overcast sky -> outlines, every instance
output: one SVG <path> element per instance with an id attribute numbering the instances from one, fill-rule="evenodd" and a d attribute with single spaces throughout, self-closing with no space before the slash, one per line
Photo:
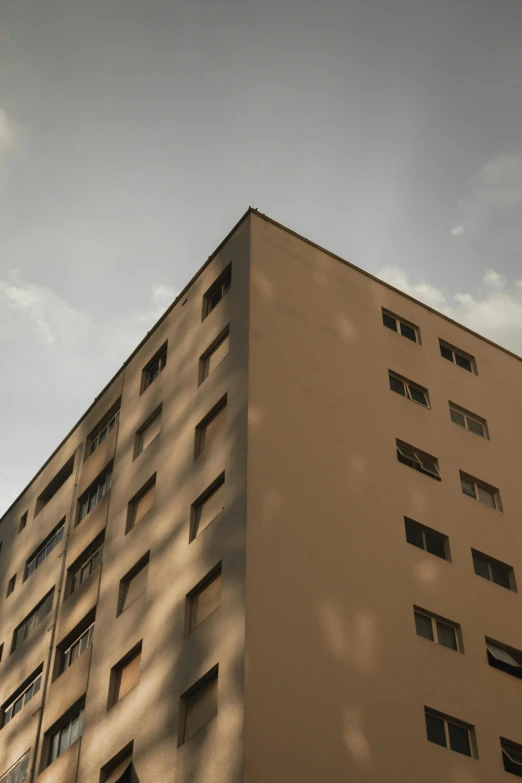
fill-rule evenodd
<path id="1" fill-rule="evenodd" d="M 234 0 L 0 0 L 0 433 L 0 514 L 7 508 L 166 307 L 252 202 L 263 212 L 363 268 L 382 277 L 522 355 L 522 3 L 518 0 L 273 0 L 254 2 Z"/>

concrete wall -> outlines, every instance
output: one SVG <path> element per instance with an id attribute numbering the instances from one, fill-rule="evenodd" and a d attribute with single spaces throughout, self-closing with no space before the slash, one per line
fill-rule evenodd
<path id="1" fill-rule="evenodd" d="M 183 298 L 151 334 L 52 459 L 1 521 L 0 590 L 1 641 L 5 645 L 0 670 L 0 704 L 4 704 L 28 674 L 43 662 L 47 685 L 0 733 L 0 776 L 30 747 L 38 779 L 44 783 L 98 782 L 101 768 L 130 742 L 134 741 L 134 763 L 140 781 L 164 781 L 168 783 L 230 783 L 242 781 L 242 759 L 245 542 L 249 255 L 249 221 L 245 220 L 194 281 Z M 218 717 L 178 749 L 179 697 L 215 664 L 219 664 Z M 185 596 L 218 562 L 222 561 L 222 605 L 188 637 L 184 638 Z M 52 764 L 46 768 L 46 734 L 77 699 L 85 697 L 84 736 Z M 225 510 L 189 545 L 190 506 L 213 480 L 225 470 Z M 140 683 L 117 704 L 107 710 L 111 668 L 140 640 L 143 646 Z M 96 613 L 93 647 L 56 678 L 55 649 L 93 609 Z M 63 591 L 67 569 L 103 531 L 105 535 L 103 563 L 71 596 Z M 194 460 L 194 428 L 224 394 L 228 395 L 227 426 L 207 451 Z M 53 613 L 11 657 L 9 653 L 14 629 L 51 587 L 56 587 Z M 147 552 L 150 558 L 147 589 L 125 611 L 116 616 L 120 581 Z M 78 498 L 112 459 L 114 464 L 112 491 L 76 526 Z M 22 583 L 24 561 L 64 516 L 68 535 L 26 582 Z M 230 323 L 230 352 L 203 383 L 198 386 L 198 358 Z M 125 534 L 128 502 L 156 472 L 156 495 L 153 507 L 136 527 Z M 86 458 L 86 437 L 120 396 L 121 400 L 120 424 L 94 453 Z M 202 296 L 229 262 L 232 266 L 232 290 L 202 322 Z M 68 458 L 76 454 L 75 473 L 35 518 L 36 498 Z M 162 432 L 141 455 L 134 459 L 135 433 L 161 403 Z M 143 366 L 168 339 L 168 363 L 157 379 L 140 395 Z M 18 519 L 28 509 L 28 526 L 17 536 Z M 6 599 L 7 582 L 17 572 L 15 591 Z"/>
<path id="2" fill-rule="evenodd" d="M 522 651 L 521 596 L 474 575 L 471 547 L 512 565 L 522 585 L 522 502 L 519 490 L 522 364 L 517 359 L 260 217 L 252 216 L 250 319 L 245 741 L 245 783 L 367 782 L 482 783 L 504 779 L 499 736 L 522 743 L 520 700 L 522 681 L 488 666 L 484 642 L 486 635 Z M 480 759 L 466 757 L 426 741 L 424 705 L 475 725 Z M 415 635 L 413 604 L 462 624 L 464 654 L 454 652 Z M 404 515 L 450 536 L 452 562 L 446 562 L 405 542 Z M 396 461 L 396 437 L 439 457 L 441 483 Z M 504 511 L 495 511 L 461 494 L 459 469 L 500 487 Z M 389 368 L 429 389 L 430 411 L 389 390 Z M 453 423 L 449 415 L 449 400 L 487 419 L 491 440 L 485 440 Z M 421 346 L 382 326 L 382 306 L 421 327 Z M 468 373 L 440 357 L 439 337 L 476 357 L 478 375 Z"/>

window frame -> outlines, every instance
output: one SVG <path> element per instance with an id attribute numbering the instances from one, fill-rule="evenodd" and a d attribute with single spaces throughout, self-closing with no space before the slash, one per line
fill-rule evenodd
<path id="1" fill-rule="evenodd" d="M 519 777 L 522 777 L 522 744 L 516 743 L 500 736 L 501 751 L 504 770 Z M 520 761 L 515 761 L 509 754 L 511 753 L 517 754 L 520 758 Z M 509 763 L 506 766 L 506 757 Z M 515 770 L 513 767 L 519 768 Z"/>
<path id="2" fill-rule="evenodd" d="M 503 508 L 501 499 L 500 490 L 496 487 L 474 477 L 464 471 L 459 470 L 459 477 L 461 485 L 461 490 L 462 494 L 478 502 L 482 505 L 493 510 L 503 512 Z M 480 493 L 481 489 L 488 493 L 492 496 L 494 504 L 493 506 L 481 500 Z M 474 495 L 464 490 L 464 482 L 474 485 Z"/>
<path id="3" fill-rule="evenodd" d="M 202 300 L 202 321 L 206 319 L 209 314 L 213 311 L 231 290 L 232 280 L 232 263 L 229 263 L 222 271 L 203 295 Z M 216 293 L 219 293 L 219 298 L 213 303 Z"/>
<path id="4" fill-rule="evenodd" d="M 18 626 L 14 629 L 12 638 L 11 655 L 35 632 L 44 621 L 47 616 L 52 612 L 54 601 L 55 587 L 53 587 L 36 605 Z M 39 612 L 47 603 L 49 607 L 45 614 L 41 615 L 40 619 L 35 621 L 31 627 L 29 622 L 38 617 Z M 23 627 L 23 638 L 19 639 L 19 634 Z M 27 631 L 28 627 L 31 630 Z"/>
<path id="5" fill-rule="evenodd" d="M 126 606 L 124 606 L 128 593 L 129 586 L 133 579 L 145 568 L 149 569 L 150 565 L 150 550 L 145 553 L 125 575 L 120 579 L 117 609 L 117 618 L 125 611 L 148 589 L 148 573 L 147 576 L 147 584 L 143 590 Z"/>
<path id="6" fill-rule="evenodd" d="M 69 568 L 67 573 L 66 592 L 66 598 L 75 593 L 78 589 L 85 581 L 102 563 L 103 551 L 105 540 L 104 530 L 100 535 L 95 538 L 73 563 Z M 83 573 L 88 565 L 87 573 Z M 96 556 L 98 556 L 97 562 L 94 563 Z M 78 575 L 81 578 L 77 579 Z"/>
<path id="7" fill-rule="evenodd" d="M 140 523 L 144 518 L 148 516 L 153 509 L 156 499 L 157 473 L 155 472 L 140 489 L 129 501 L 127 505 L 127 512 L 125 534 L 126 535 Z M 137 510 L 140 500 L 152 490 L 154 495 L 150 508 L 145 513 L 137 523 L 136 520 Z"/>
<path id="8" fill-rule="evenodd" d="M 208 347 L 200 357 L 198 368 L 198 387 L 210 376 L 210 358 L 223 343 L 228 339 L 229 343 L 229 349 L 230 351 L 230 324 L 227 325 Z M 217 366 L 229 355 L 229 351 L 228 351 Z"/>
<path id="9" fill-rule="evenodd" d="M 427 736 L 428 741 L 439 746 L 469 757 L 479 759 L 475 730 L 473 725 L 429 707 L 425 705 L 424 708 L 426 731 L 428 736 L 428 727 L 426 718 L 429 716 L 438 720 L 443 721 L 445 734 L 445 744 L 443 745 L 432 740 Z M 451 746 L 451 735 L 449 729 L 449 724 L 453 725 L 466 731 L 468 735 L 468 740 L 470 752 L 469 755 L 462 753 Z"/>
<path id="10" fill-rule="evenodd" d="M 189 536 L 189 544 L 194 540 L 216 520 L 225 509 L 225 505 L 223 501 L 223 507 L 200 532 L 199 525 L 201 518 L 201 511 L 206 502 L 222 487 L 224 493 L 225 478 L 226 478 L 224 470 L 204 491 L 191 505 L 190 513 Z"/>
<path id="11" fill-rule="evenodd" d="M 200 421 L 195 427 L 194 450 L 194 459 L 200 456 L 213 444 L 205 445 L 207 428 L 212 421 L 216 419 L 219 414 L 224 410 L 226 411 L 225 416 L 226 418 L 224 426 L 226 426 L 228 418 L 228 393 L 225 393 L 221 398 Z"/>
<path id="12" fill-rule="evenodd" d="M 147 418 L 140 427 L 136 430 L 135 437 L 133 460 L 137 459 L 149 446 L 161 436 L 162 412 L 163 404 L 161 403 Z M 160 420 L 159 430 L 155 437 L 151 440 L 145 448 L 143 446 L 143 437 L 145 433 L 150 426 L 158 417 Z"/>
<path id="13" fill-rule="evenodd" d="M 475 574 L 480 577 L 491 583 L 515 593 L 518 593 L 516 582 L 514 568 L 510 565 L 476 550 L 471 548 L 473 568 Z M 507 587 L 492 578 L 493 575 L 492 564 L 506 571 L 507 579 L 510 586 Z M 487 566 L 488 576 L 478 573 L 475 567 L 475 561 L 477 560 Z"/>
<path id="14" fill-rule="evenodd" d="M 24 576 L 22 582 L 25 582 L 45 561 L 51 553 L 64 538 L 66 517 L 64 517 L 60 522 L 42 542 L 33 553 L 26 561 L 24 568 Z M 43 552 L 44 558 L 38 563 L 38 559 Z M 34 561 L 35 567 L 29 572 L 30 567 Z M 48 549 L 51 544 L 53 545 Z"/>
<path id="15" fill-rule="evenodd" d="M 457 425 L 469 432 L 483 438 L 485 440 L 489 440 L 489 432 L 486 419 L 483 418 L 465 409 L 450 401 L 449 402 L 450 420 Z M 469 427 L 468 419 L 482 427 L 483 434 L 482 435 Z M 464 425 L 454 419 L 452 413 L 456 413 L 464 418 Z"/>
<path id="16" fill-rule="evenodd" d="M 185 604 L 185 638 L 190 635 L 212 615 L 220 608 L 223 588 L 222 575 L 223 577 L 222 561 L 220 561 L 187 593 Z M 197 600 L 208 587 L 218 579 L 221 580 L 220 587 L 220 596 L 218 605 L 198 623 L 195 622 L 197 611 Z"/>
<path id="17" fill-rule="evenodd" d="M 43 768 L 47 768 L 81 738 L 83 733 L 83 724 L 85 701 L 85 696 L 82 699 L 71 707 L 46 733 L 46 752 L 44 756 L 46 762 Z M 78 734 L 71 743 L 71 735 L 72 727 L 75 721 L 78 721 Z M 67 745 L 62 750 L 62 734 L 67 729 Z M 57 739 L 56 755 L 54 751 L 55 739 Z"/>
<path id="18" fill-rule="evenodd" d="M 485 636 L 485 644 L 488 663 L 491 668 L 497 669 L 517 678 L 522 679 L 522 651 L 516 649 L 491 639 Z M 496 655 L 492 650 L 497 650 L 512 659 L 512 664 L 504 660 Z"/>
<path id="19" fill-rule="evenodd" d="M 108 436 L 113 429 L 117 429 L 119 424 L 121 407 L 121 396 L 111 407 L 89 434 L 87 438 L 87 445 L 85 451 L 85 462 L 92 455 Z"/>
<path id="20" fill-rule="evenodd" d="M 124 655 L 111 669 L 110 675 L 109 690 L 107 709 L 111 708 L 122 701 L 139 683 L 141 678 L 143 647 L 143 640 L 140 640 L 137 644 Z M 127 667 L 131 663 L 138 657 L 140 658 L 139 676 L 135 684 L 123 695 L 119 697 L 119 690 L 121 686 L 122 673 Z"/>
<path id="21" fill-rule="evenodd" d="M 168 339 L 162 345 L 155 353 L 143 368 L 142 373 L 140 389 L 140 395 L 144 393 L 161 374 L 166 367 L 168 355 Z M 153 369 L 155 372 L 155 365 L 158 364 L 158 369 L 157 373 L 153 375 Z"/>
<path id="22" fill-rule="evenodd" d="M 0 714 L 0 727 L 2 728 L 8 724 L 26 705 L 41 689 L 42 685 L 43 669 L 43 663 L 32 673 L 1 707 Z M 13 707 L 21 701 L 21 707 L 13 714 Z M 25 697 L 30 690 L 31 692 L 28 698 Z M 9 710 L 11 710 L 11 714 L 7 718 Z M 34 690 L 37 683 L 38 687 Z"/>
<path id="23" fill-rule="evenodd" d="M 404 516 L 405 531 L 406 537 L 406 542 L 420 550 L 437 557 L 448 562 L 452 562 L 449 540 L 448 536 L 437 531 L 412 519 L 411 517 Z M 443 558 L 428 549 L 426 544 L 427 540 L 427 535 L 440 540 L 443 546 L 445 555 Z M 411 541 L 408 540 L 408 525 L 419 530 L 422 535 L 423 546 L 421 547 Z"/>
<path id="24" fill-rule="evenodd" d="M 112 487 L 113 476 L 114 460 L 113 458 L 86 489 L 78 499 L 77 504 L 77 510 L 74 527 L 76 528 L 101 501 L 109 494 Z"/>
<path id="25" fill-rule="evenodd" d="M 474 356 L 439 338 L 439 346 L 441 358 L 444 358 L 448 361 L 473 375 L 478 375 L 476 360 Z M 457 362 L 457 356 L 468 361 L 470 365 L 471 369 L 465 367 Z M 452 360 L 443 354 L 443 349 L 452 353 Z"/>
<path id="26" fill-rule="evenodd" d="M 178 747 L 184 744 L 209 726 L 212 722 L 219 714 L 219 698 L 218 694 L 219 682 L 219 664 L 216 664 L 204 675 L 200 678 L 188 689 L 181 695 L 180 700 L 179 716 L 178 737 Z M 187 732 L 187 723 L 190 707 L 198 702 L 198 696 L 214 685 L 216 688 L 216 713 L 210 720 L 188 737 L 186 736 Z"/>
<path id="27" fill-rule="evenodd" d="M 14 783 L 14 778 L 10 776 L 15 770 L 23 764 L 25 764 L 25 768 L 22 772 L 27 773 L 29 768 L 30 752 L 30 748 L 0 777 L 0 783 Z M 26 777 L 26 783 L 28 783 L 28 779 Z"/>
<path id="28" fill-rule="evenodd" d="M 415 344 L 422 345 L 421 335 L 419 326 L 397 315 L 386 308 L 382 307 L 381 310 L 383 325 L 391 331 Z M 414 340 L 407 336 L 402 330 L 403 325 L 408 329 L 412 329 L 415 335 Z M 389 325 L 385 322 L 385 318 L 392 319 L 395 321 L 395 328 Z"/>
<path id="29" fill-rule="evenodd" d="M 431 407 L 428 389 L 419 384 L 412 381 L 389 369 L 388 372 L 389 386 L 390 390 L 430 411 Z M 424 397 L 426 401 L 425 404 L 413 398 L 411 391 L 412 388 L 421 393 Z M 404 394 L 392 388 L 391 383 L 392 379 L 403 384 L 404 390 Z"/>
<path id="30" fill-rule="evenodd" d="M 414 622 L 416 634 L 419 638 L 423 638 L 445 648 L 457 653 L 464 654 L 464 649 L 462 632 L 460 624 L 413 604 L 414 615 L 414 621 L 416 615 L 420 615 L 427 618 L 431 621 L 433 639 L 429 639 L 421 634 L 417 633 L 417 626 L 415 620 Z M 456 645 L 456 649 L 445 644 L 439 640 L 439 625 L 453 629 Z"/>
<path id="31" fill-rule="evenodd" d="M 416 447 L 410 445 L 399 439 L 396 439 L 396 446 L 397 458 L 399 462 L 438 481 L 442 481 L 438 458 Z M 431 462 L 436 469 L 436 473 L 429 470 L 425 467 L 422 457 L 427 462 Z"/>
<path id="32" fill-rule="evenodd" d="M 66 483 L 73 474 L 74 470 L 75 456 L 74 452 L 56 473 L 39 495 L 36 501 L 34 516 L 35 518 L 42 510 L 55 496 Z"/>

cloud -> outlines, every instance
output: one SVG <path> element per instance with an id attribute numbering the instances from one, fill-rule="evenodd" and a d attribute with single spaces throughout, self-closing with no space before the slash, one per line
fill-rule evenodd
<path id="1" fill-rule="evenodd" d="M 515 208 L 522 205 L 522 152 L 512 154 L 504 154 L 495 156 L 484 165 L 478 173 L 474 184 L 473 199 L 476 205 L 488 209 L 502 210 Z"/>
<path id="2" fill-rule="evenodd" d="M 460 237 L 464 235 L 465 231 L 464 227 L 461 225 L 454 227 L 450 232 L 452 236 L 456 237 Z"/>
<path id="3" fill-rule="evenodd" d="M 11 148 L 14 146 L 16 138 L 16 133 L 14 125 L 12 124 L 4 110 L 0 109 L 0 158 Z"/>
<path id="4" fill-rule="evenodd" d="M 502 275 L 493 270 L 487 271 L 475 291 L 454 294 L 448 297 L 437 287 L 426 281 L 412 282 L 404 270 L 395 266 L 389 266 L 381 269 L 376 276 L 397 288 L 500 345 L 522 356 L 522 278 L 510 282 Z"/>

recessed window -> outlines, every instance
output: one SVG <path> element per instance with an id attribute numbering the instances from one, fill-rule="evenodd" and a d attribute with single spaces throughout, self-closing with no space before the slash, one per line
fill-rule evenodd
<path id="1" fill-rule="evenodd" d="M 137 783 L 133 766 L 133 743 L 132 741 L 103 767 L 100 774 L 100 783 Z"/>
<path id="2" fill-rule="evenodd" d="M 182 744 L 188 740 L 217 716 L 218 708 L 218 667 L 216 666 L 181 697 L 180 714 L 180 723 L 178 745 Z"/>
<path id="3" fill-rule="evenodd" d="M 57 645 L 57 653 L 55 658 L 55 662 L 53 680 L 60 676 L 66 670 L 85 652 L 92 646 L 95 623 L 95 609 L 92 609 Z"/>
<path id="4" fill-rule="evenodd" d="M 70 710 L 65 715 L 48 734 L 48 752 L 47 767 L 53 762 L 81 737 L 83 729 L 83 715 L 84 709 L 83 698 L 81 703 Z"/>
<path id="5" fill-rule="evenodd" d="M 42 676 L 42 671 L 43 667 L 41 664 L 37 669 L 10 698 L 3 706 L 1 710 L 2 720 L 2 727 L 11 721 L 34 696 L 40 691 Z"/>
<path id="6" fill-rule="evenodd" d="M 128 506 L 126 532 L 127 533 L 140 522 L 153 506 L 155 498 L 156 480 L 156 473 L 144 486 L 130 502 Z"/>
<path id="7" fill-rule="evenodd" d="M 112 476 L 113 466 L 112 461 L 99 475 L 79 499 L 78 503 L 79 509 L 77 524 L 79 524 L 85 517 L 105 496 L 110 491 L 112 484 Z"/>
<path id="8" fill-rule="evenodd" d="M 40 512 L 61 488 L 72 475 L 74 467 L 74 454 L 58 472 L 44 490 L 39 496 L 36 502 L 35 516 L 40 513 Z"/>
<path id="9" fill-rule="evenodd" d="M 192 506 L 191 511 L 190 535 L 189 540 L 191 541 L 209 525 L 221 512 L 224 508 L 225 475 L 223 472 L 195 502 Z"/>
<path id="10" fill-rule="evenodd" d="M 448 537 L 432 529 L 405 517 L 404 517 L 406 537 L 407 542 L 436 556 L 449 561 L 449 542 Z"/>
<path id="11" fill-rule="evenodd" d="M 195 458 L 210 446 L 225 427 L 227 416 L 227 396 L 225 395 L 196 427 L 195 436 Z"/>
<path id="12" fill-rule="evenodd" d="M 0 662 L 1 662 L 3 655 L 4 644 L 2 642 L 0 645 Z"/>
<path id="13" fill-rule="evenodd" d="M 151 556 L 147 553 L 120 582 L 119 601 L 119 614 L 129 607 L 147 588 L 148 579 L 149 557 Z"/>
<path id="14" fill-rule="evenodd" d="M 121 400 L 118 400 L 101 420 L 89 435 L 87 439 L 87 446 L 86 453 L 88 457 L 97 449 L 119 422 L 120 412 L 120 406 Z"/>
<path id="15" fill-rule="evenodd" d="M 186 634 L 189 634 L 220 606 L 221 600 L 221 581 L 222 573 L 221 564 L 219 564 L 187 595 L 186 610 Z"/>
<path id="16" fill-rule="evenodd" d="M 9 597 L 14 590 L 15 589 L 16 579 L 16 574 L 9 580 L 7 590 L 6 597 Z"/>
<path id="17" fill-rule="evenodd" d="M 452 421 L 462 427 L 484 438 L 488 438 L 487 426 L 485 420 L 450 402 L 449 404 L 450 410 L 450 416 Z"/>
<path id="18" fill-rule="evenodd" d="M 30 751 L 27 751 L 22 758 L 18 760 L 15 764 L 0 777 L 0 783 L 24 783 L 28 780 L 27 775 L 29 767 Z"/>
<path id="19" fill-rule="evenodd" d="M 216 368 L 229 352 L 229 327 L 227 326 L 226 330 L 216 339 L 200 358 L 199 371 L 199 383 L 201 384 L 213 371 Z"/>
<path id="20" fill-rule="evenodd" d="M 15 651 L 36 629 L 44 620 L 51 611 L 53 603 L 54 593 L 54 587 L 37 605 L 18 627 L 14 631 L 11 653 Z"/>
<path id="21" fill-rule="evenodd" d="M 390 371 L 389 372 L 389 381 L 390 389 L 412 401 L 429 408 L 428 390 L 417 384 Z"/>
<path id="22" fill-rule="evenodd" d="M 485 505 L 491 508 L 502 511 L 500 493 L 498 489 L 482 481 L 460 471 L 461 488 L 463 493 Z"/>
<path id="23" fill-rule="evenodd" d="M 475 749 L 475 743 L 473 734 L 474 730 L 472 726 L 451 717 L 442 714 L 429 708 L 425 708 L 425 716 L 427 736 L 429 741 L 467 756 L 477 756 Z"/>
<path id="24" fill-rule="evenodd" d="M 477 373 L 475 361 L 474 357 L 449 344 L 439 340 L 441 356 L 449 361 L 470 372 L 475 374 Z"/>
<path id="25" fill-rule="evenodd" d="M 203 311 L 202 320 L 208 316 L 210 312 L 214 309 L 230 290 L 231 286 L 231 265 L 229 265 L 221 274 L 203 296 Z"/>
<path id="26" fill-rule="evenodd" d="M 153 382 L 158 377 L 165 367 L 167 362 L 167 351 L 168 345 L 166 341 L 162 347 L 161 347 L 147 364 L 142 371 L 141 392 L 142 394 Z"/>
<path id="27" fill-rule="evenodd" d="M 397 453 L 397 457 L 400 462 L 418 471 L 438 480 L 441 480 L 438 464 L 438 460 L 434 457 L 424 452 L 401 441 L 397 440 L 396 443 Z"/>
<path id="28" fill-rule="evenodd" d="M 516 586 L 513 568 L 508 565 L 472 549 L 472 555 L 474 570 L 476 574 L 505 588 L 511 590 L 516 591 Z"/>
<path id="29" fill-rule="evenodd" d="M 111 671 L 111 677 L 109 699 L 109 707 L 112 706 L 122 699 L 128 692 L 138 684 L 140 677 L 142 646 L 141 641 L 137 646 L 130 651 Z"/>
<path id="30" fill-rule="evenodd" d="M 162 412 L 162 406 L 159 406 L 147 420 L 143 426 L 137 431 L 135 441 L 135 451 L 134 458 L 140 455 L 159 435 L 161 430 Z"/>
<path id="31" fill-rule="evenodd" d="M 104 533 L 94 540 L 73 564 L 68 571 L 67 595 L 74 593 L 82 583 L 84 583 L 88 578 L 101 564 L 104 542 Z"/>
<path id="32" fill-rule="evenodd" d="M 19 523 L 18 532 L 19 533 L 26 527 L 28 518 L 28 512 L 26 511 L 22 516 Z"/>
<path id="33" fill-rule="evenodd" d="M 522 679 L 522 652 L 505 646 L 486 638 L 486 644 L 487 656 L 489 665 L 516 677 Z"/>
<path id="34" fill-rule="evenodd" d="M 457 651 L 461 650 L 461 646 L 459 643 L 460 630 L 458 625 L 450 621 L 427 612 L 414 606 L 414 612 L 415 626 L 417 635 L 435 642 L 452 650 Z"/>
<path id="35" fill-rule="evenodd" d="M 65 519 L 63 519 L 59 524 L 45 540 L 39 546 L 26 562 L 24 580 L 28 578 L 46 559 L 62 540 L 64 535 Z"/>
<path id="36" fill-rule="evenodd" d="M 522 745 L 513 742 L 502 738 L 500 738 L 503 763 L 505 771 L 509 772 L 519 777 L 522 777 Z"/>
<path id="37" fill-rule="evenodd" d="M 383 309 L 382 314 L 383 325 L 397 333 L 416 343 L 420 343 L 420 332 L 418 326 L 415 325 L 399 317 L 388 311 Z"/>
<path id="38" fill-rule="evenodd" d="M 74 662 L 78 658 L 92 645 L 95 622 L 93 621 L 89 626 L 78 635 L 70 645 L 63 650 L 62 672 L 69 668 Z"/>

